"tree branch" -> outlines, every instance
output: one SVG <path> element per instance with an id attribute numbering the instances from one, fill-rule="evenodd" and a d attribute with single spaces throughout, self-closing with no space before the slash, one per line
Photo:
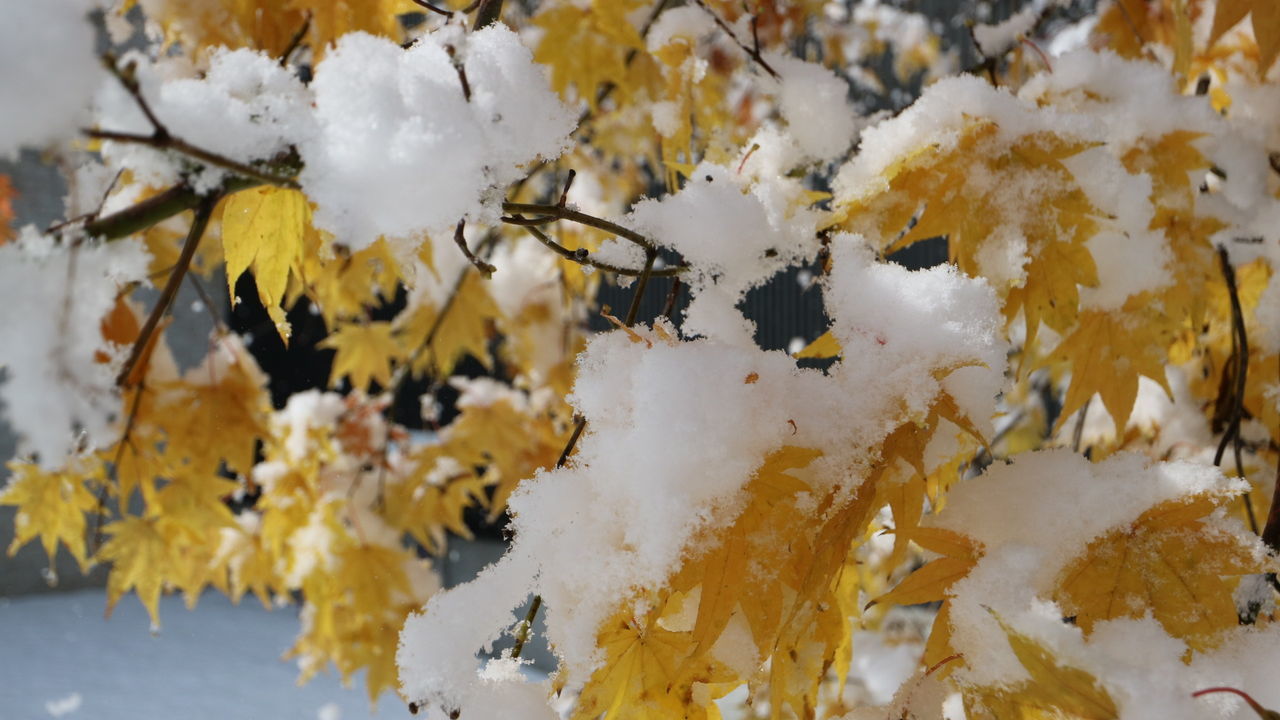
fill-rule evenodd
<path id="1" fill-rule="evenodd" d="M 510 216 L 516 216 L 524 214 L 545 216 L 559 220 L 564 220 L 599 229 L 632 242 L 648 250 L 655 249 L 654 243 L 639 233 L 607 220 L 553 204 L 540 204 L 504 202 L 502 206 L 503 212 Z M 531 223 L 523 221 L 511 223 L 526 225 Z M 540 218 L 532 218 L 538 224 L 543 224 Z M 509 222 L 504 216 L 503 221 Z"/>
<path id="2" fill-rule="evenodd" d="M 106 240 L 115 240 L 143 231 L 169 218 L 199 206 L 206 196 L 202 195 L 188 185 L 184 183 L 172 187 L 156 195 L 117 212 L 89 220 L 84 226 L 84 231 L 90 236 Z M 243 190 L 261 186 L 262 182 L 251 178 L 231 177 L 226 179 L 222 185 L 214 194 L 218 196 L 228 195 Z"/>
<path id="3" fill-rule="evenodd" d="M 780 75 L 773 69 L 763 57 L 758 45 L 751 47 L 742 42 L 726 21 L 702 0 L 692 0 L 701 8 L 710 15 L 718 27 L 752 60 L 776 80 L 780 79 Z M 755 33 L 755 28 L 753 23 L 753 36 Z"/>
<path id="4" fill-rule="evenodd" d="M 499 22 L 502 10 L 503 0 L 480 0 L 472 30 L 479 30 L 491 24 Z"/>
<path id="5" fill-rule="evenodd" d="M 640 277 L 644 272 L 643 268 L 639 270 L 618 266 L 592 258 L 585 249 L 571 250 L 558 243 L 533 225 L 522 225 L 525 229 L 545 246 L 566 260 L 623 276 L 632 277 Z M 676 276 L 685 270 L 688 266 L 673 266 L 666 268 L 651 271 L 649 275 L 665 277 Z M 520 222 L 512 222 L 513 225 L 521 225 Z M 522 219 L 517 216 L 514 220 Z"/>
<path id="6" fill-rule="evenodd" d="M 625 325 L 630 326 L 635 323 L 647 284 L 653 273 L 654 264 L 657 258 L 657 253 L 656 249 L 651 248 L 646 251 L 646 261 L 644 269 L 637 282 L 635 292 L 625 320 Z"/>
<path id="7" fill-rule="evenodd" d="M 165 287 L 142 328 L 132 348 L 129 356 L 117 377 L 116 384 L 121 387 L 127 387 L 135 370 L 143 359 L 161 320 L 168 311 L 178 292 L 220 196 L 212 194 L 202 199 L 196 211 L 185 242 L 178 259 Z"/>
<path id="8" fill-rule="evenodd" d="M 258 180 L 260 184 L 268 184 L 297 190 L 301 187 L 295 178 L 265 171 L 193 145 L 179 138 L 173 136 L 166 131 L 145 135 L 123 132 L 85 128 L 81 131 L 87 136 L 95 139 L 144 145 L 159 150 L 174 150 L 210 165 L 224 169 L 246 178 Z"/>

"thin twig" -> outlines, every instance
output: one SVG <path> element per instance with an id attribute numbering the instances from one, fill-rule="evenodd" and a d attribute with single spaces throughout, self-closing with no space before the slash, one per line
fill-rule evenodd
<path id="1" fill-rule="evenodd" d="M 522 226 L 546 247 L 565 259 L 583 265 L 624 276 L 637 277 L 643 275 L 644 269 L 635 269 L 618 266 L 592 258 L 585 249 L 571 250 L 558 243 L 532 224 Z M 651 272 L 652 276 L 675 276 L 687 268 L 685 266 L 674 266 Z M 510 224 L 520 225 L 519 221 Z"/>
<path id="2" fill-rule="evenodd" d="M 669 291 L 663 308 L 660 315 L 670 321 L 674 321 L 673 314 L 683 285 L 679 276 L 673 278 L 672 286 Z"/>
<path id="3" fill-rule="evenodd" d="M 559 469 L 565 466 L 581 435 L 586 425 L 586 418 L 582 416 L 576 416 L 574 429 L 569 437 L 563 450 L 558 459 L 555 468 Z"/>
<path id="4" fill-rule="evenodd" d="M 116 474 L 117 483 L 119 483 L 119 473 L 125 447 L 132 447 L 131 435 L 136 423 L 139 412 L 142 395 L 145 391 L 145 383 L 140 383 L 135 389 L 135 393 L 121 438 L 117 442 L 117 448 L 113 463 L 113 469 Z M 94 519 L 94 528 L 91 537 L 91 543 L 88 554 L 92 556 L 96 554 L 97 550 L 102 544 L 102 519 L 106 511 L 105 506 L 109 487 L 104 483 L 99 489 L 96 500 L 96 509 Z M 121 497 L 120 504 L 122 508 L 128 503 L 128 498 Z"/>
<path id="5" fill-rule="evenodd" d="M 497 23 L 500 19 L 502 10 L 503 0 L 480 0 L 472 30 L 479 30 L 491 24 Z"/>
<path id="6" fill-rule="evenodd" d="M 115 381 L 118 386 L 125 387 L 142 359 L 162 318 L 167 312 L 176 296 L 205 231 L 215 206 L 220 198 L 216 195 L 206 196 L 197 208 L 187 237 L 173 271 L 138 336 L 125 363 Z"/>
<path id="7" fill-rule="evenodd" d="M 610 221 L 567 208 L 551 204 L 543 204 L 504 202 L 502 206 L 503 212 L 511 216 L 526 214 L 531 215 L 540 215 L 573 222 L 599 229 L 632 242 L 648 250 L 654 249 L 654 243 L 641 234 Z"/>
<path id="8" fill-rule="evenodd" d="M 542 597 L 539 595 L 535 595 L 517 633 L 514 645 L 511 654 L 511 658 L 520 658 L 531 631 L 532 627 L 542 603 Z"/>
<path id="9" fill-rule="evenodd" d="M 625 320 L 625 325 L 632 326 L 636 321 L 638 313 L 648 282 L 654 271 L 654 267 L 658 254 L 656 249 L 649 248 L 646 252 L 646 261 L 644 269 L 637 282 L 635 292 Z"/>
<path id="10" fill-rule="evenodd" d="M 772 68 L 764 58 L 758 47 L 753 48 L 748 46 L 739 39 L 736 34 L 723 18 L 701 0 L 694 0 L 695 3 L 711 16 L 717 26 L 745 53 L 774 79 L 780 79 L 780 75 Z"/>
<path id="11" fill-rule="evenodd" d="M 1072 452 L 1079 453 L 1082 440 L 1085 421 L 1091 403 L 1092 397 L 1089 397 L 1079 411 L 1079 415 L 1076 422 L 1073 433 Z"/>
<path id="12" fill-rule="evenodd" d="M 217 311 L 212 297 L 202 283 L 195 274 L 188 272 L 185 277 L 192 285 L 205 307 L 206 311 L 212 320 L 219 335 L 224 336 L 229 335 L 230 331 L 221 318 L 221 314 Z"/>
<path id="13" fill-rule="evenodd" d="M 564 208 L 566 204 L 568 195 L 576 176 L 576 170 L 571 168 L 568 172 L 568 174 L 557 204 L 557 207 Z"/>
<path id="14" fill-rule="evenodd" d="M 167 127 L 159 120 L 142 94 L 132 67 L 127 71 L 121 69 L 116 63 L 116 58 L 111 52 L 103 55 L 101 59 L 104 66 L 121 84 L 130 95 L 139 108 L 144 114 L 156 135 L 165 136 L 169 134 Z"/>
<path id="15" fill-rule="evenodd" d="M 314 15 L 310 9 L 305 12 L 303 23 L 294 34 L 280 56 L 279 61 L 280 67 L 286 67 L 291 56 L 301 45 L 310 29 Z"/>
<path id="16" fill-rule="evenodd" d="M 87 136 L 95 139 L 143 145 L 160 150 L 171 150 L 181 153 L 210 165 L 224 169 L 241 176 L 257 180 L 262 184 L 268 184 L 293 189 L 300 189 L 300 185 L 295 178 L 265 171 L 193 145 L 166 132 L 150 135 L 86 128 L 81 131 Z"/>
<path id="17" fill-rule="evenodd" d="M 415 4 L 425 9 L 443 16 L 450 19 L 454 14 L 454 12 L 437 6 L 425 0 L 411 0 Z"/>
<path id="18" fill-rule="evenodd" d="M 454 238 L 455 242 L 461 250 L 468 261 L 482 273 L 486 277 L 491 277 L 496 268 L 492 265 L 475 255 L 467 246 L 465 236 L 465 220 L 460 220 L 455 229 Z"/>
<path id="19" fill-rule="evenodd" d="M 1215 453 L 1214 464 L 1220 466 L 1228 443 L 1232 443 L 1237 476 L 1247 481 L 1243 468 L 1241 449 L 1242 439 L 1240 433 L 1244 412 L 1243 404 L 1247 381 L 1249 348 L 1248 339 L 1234 271 L 1225 246 L 1218 246 L 1218 260 L 1230 296 L 1232 316 L 1232 343 L 1235 362 L 1233 373 L 1234 386 L 1232 392 L 1230 421 Z M 1251 484 L 1243 497 L 1252 531 L 1258 533 L 1258 526 L 1254 513 L 1250 494 Z"/>

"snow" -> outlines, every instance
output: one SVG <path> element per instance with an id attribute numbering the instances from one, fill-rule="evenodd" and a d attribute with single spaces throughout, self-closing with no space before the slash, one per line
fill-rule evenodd
<path id="1" fill-rule="evenodd" d="M 106 76 L 94 51 L 95 36 L 87 15 L 91 8 L 88 0 L 0 0 L 0 65 L 5 69 L 0 75 L 0 106 L 6 109 L 0 116 L 0 158 L 15 157 L 21 147 L 39 147 L 73 137 L 84 121 L 94 90 Z"/>
<path id="2" fill-rule="evenodd" d="M 135 720 L 139 718 L 185 718 L 191 720 L 225 720 L 229 718 L 271 718 L 279 720 L 354 720 L 358 718 L 411 718 L 400 699 L 386 693 L 373 713 L 362 685 L 344 689 L 335 674 L 323 673 L 304 686 L 297 686 L 298 667 L 280 658 L 293 642 L 298 629 L 297 612 L 289 607 L 266 611 L 256 601 L 235 605 L 217 593 L 202 597 L 194 612 L 185 609 L 179 596 L 167 596 L 160 600 L 165 629 L 155 637 L 148 633 L 149 621 L 141 604 L 131 598 L 120 603 L 109 621 L 102 618 L 105 596 L 100 589 L 0 599 L 0 627 L 6 628 L 0 647 L 0 669 L 7 681 L 0 686 L 0 716 L 8 720 L 35 720 L 52 717 L 101 720 Z"/>
<path id="3" fill-rule="evenodd" d="M 1030 33 L 1048 8 L 1060 4 L 1063 0 L 1033 0 L 1007 19 L 997 24 L 978 24 L 973 29 L 973 36 L 981 52 L 988 57 L 997 57 Z"/>
<path id="4" fill-rule="evenodd" d="M 58 468 L 77 447 L 102 448 L 114 440 L 113 422 L 122 416 L 121 402 L 114 382 L 128 349 L 111 345 L 102 337 L 101 322 L 114 305 L 118 293 L 129 282 L 145 281 L 150 255 L 135 241 L 69 243 L 56 241 L 27 226 L 16 241 L 0 247 L 0 302 L 6 310 L 0 314 L 0 363 L 7 375 L 0 389 L 0 399 L 5 419 L 21 439 L 20 452 L 35 452 L 43 468 Z"/>
<path id="5" fill-rule="evenodd" d="M 593 336 L 580 359 L 571 404 L 589 421 L 570 464 L 523 482 L 509 501 L 514 541 L 507 555 L 470 584 L 439 594 L 405 624 L 398 659 L 405 694 L 442 708 L 496 708 L 491 680 L 484 678 L 472 657 L 515 624 L 513 612 L 531 592 L 544 598 L 549 640 L 557 650 L 569 689 L 581 684 L 600 660 L 595 640 L 601 622 L 638 591 L 660 587 L 681 561 L 691 537 L 702 528 L 722 526 L 740 513 L 743 488 L 768 453 L 785 445 L 826 448 L 814 476 L 838 483 L 864 475 L 875 461 L 873 450 L 899 422 L 921 415 L 944 385 L 920 379 L 965 364 L 973 375 L 948 386 L 961 408 L 982 422 L 994 412 L 994 390 L 1004 370 L 1004 345 L 995 338 L 998 316 L 994 294 L 985 283 L 942 268 L 921 272 L 875 263 L 857 238 L 842 235 L 833 241 L 834 275 L 825 292 L 846 357 L 827 373 L 798 369 L 788 355 L 725 339 L 676 340 L 669 325 Z M 654 234 L 687 249 L 703 268 L 722 262 L 743 263 L 716 244 L 760 242 L 759 238 L 701 239 L 673 222 L 669 234 Z M 713 179 L 693 186 L 695 193 L 730 192 L 725 201 L 744 196 L 725 171 L 707 168 Z M 767 274 L 770 265 L 763 257 L 754 264 L 731 265 L 723 274 L 740 273 L 737 282 Z M 500 685 L 515 703 L 517 686 Z M 507 711 L 531 712 L 528 705 L 507 705 Z M 670 210 L 658 205 L 656 224 Z M 546 691 L 524 686 L 525 696 Z"/>
<path id="6" fill-rule="evenodd" d="M 1090 541 L 1134 521 L 1147 510 L 1163 502 L 1191 496 L 1226 497 L 1240 493 L 1246 486 L 1242 480 L 1227 480 L 1214 466 L 1186 461 L 1159 463 L 1135 453 L 1118 453 L 1097 464 L 1063 448 L 1024 454 L 1009 464 L 993 466 L 983 475 L 966 481 L 949 492 L 944 509 L 925 524 L 961 533 L 978 542 L 983 555 L 974 568 L 949 589 L 953 627 L 952 646 L 966 657 L 966 667 L 958 673 L 961 682 L 981 686 L 1015 683 L 1028 679 L 1027 671 L 1007 647 L 989 640 L 1002 635 L 995 614 L 1010 625 L 1049 644 L 1064 662 L 1072 662 L 1073 653 L 1083 653 L 1079 628 L 1062 624 L 1059 606 L 1040 598 L 1051 590 L 1064 566 L 1085 551 Z M 1096 668 L 1115 659 L 1110 653 L 1093 653 L 1078 667 Z M 1159 657 L 1177 664 L 1179 655 L 1145 651 L 1144 656 Z M 1107 628 L 1097 628 L 1090 642 L 1099 643 Z"/>
<path id="7" fill-rule="evenodd" d="M 359 250 L 381 237 L 415 239 L 426 233 L 448 238 L 459 219 L 496 219 L 499 199 L 492 191 L 519 178 L 522 165 L 538 158 L 554 158 L 564 150 L 576 117 L 559 102 L 516 34 L 498 24 L 464 36 L 443 31 L 424 36 L 406 51 L 390 40 L 362 33 L 345 34 L 317 67 L 313 83 L 318 131 L 299 145 L 306 166 L 300 178 L 305 192 L 316 205 L 315 225 L 334 234 L 338 242 Z M 469 99 L 455 61 L 465 68 Z"/>
<path id="8" fill-rule="evenodd" d="M 739 173 L 724 166 L 705 162 L 697 166 L 680 192 L 662 198 L 642 201 L 635 206 L 626 222 L 660 246 L 676 250 L 691 267 L 684 277 L 690 283 L 692 300 L 686 311 L 682 332 L 689 336 L 704 335 L 747 347 L 754 346 L 752 324 L 735 308 L 746 292 L 791 265 L 806 262 L 816 254 L 818 245 L 815 235 L 821 216 L 815 211 L 795 207 L 802 187 L 784 178 Z"/>
<path id="9" fill-rule="evenodd" d="M 776 53 L 768 53 L 766 59 L 780 76 L 777 80 L 765 77 L 761 82 L 776 95 L 779 111 L 787 123 L 788 130 L 804 154 L 816 160 L 837 160 L 852 144 L 858 129 L 856 113 L 848 99 L 849 87 L 844 80 L 823 66 Z"/>

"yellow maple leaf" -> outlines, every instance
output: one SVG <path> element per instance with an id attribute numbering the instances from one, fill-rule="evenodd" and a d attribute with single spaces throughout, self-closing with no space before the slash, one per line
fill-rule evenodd
<path id="1" fill-rule="evenodd" d="M 163 31 L 167 43 L 178 43 L 200 50 L 222 46 L 255 48 L 277 57 L 281 55 L 299 31 L 306 29 L 304 39 L 318 59 L 338 37 L 349 32 L 361 31 L 401 40 L 402 31 L 398 15 L 420 9 L 408 0 L 211 0 L 194 4 L 183 0 L 163 0 L 147 4 L 149 19 L 157 22 Z M 122 14 L 136 4 L 136 0 L 128 0 L 119 6 Z"/>
<path id="2" fill-rule="evenodd" d="M 1209 44 L 1213 45 L 1219 38 L 1238 23 L 1247 15 L 1251 15 L 1253 32 L 1260 51 L 1259 64 L 1259 71 L 1265 74 L 1280 54 L 1280 5 L 1272 0 L 1219 0 L 1216 6 Z"/>
<path id="3" fill-rule="evenodd" d="M 1015 655 L 1031 677 L 1029 681 L 1010 687 L 965 689 L 965 715 L 976 720 L 1018 718 L 1028 720 L 1062 718 L 1073 720 L 1114 720 L 1119 717 L 1119 711 L 1110 695 L 1091 673 L 1060 663 L 1051 651 L 1035 640 L 1013 629 L 993 611 Z"/>
<path id="4" fill-rule="evenodd" d="M 694 685 L 723 682 L 730 676 L 716 661 L 706 658 L 694 665 L 684 661 L 690 655 L 691 633 L 671 631 L 662 627 L 658 613 L 650 612 L 646 617 L 637 619 L 625 610 L 604 623 L 597 643 L 607 660 L 591 677 L 582 692 L 572 715 L 572 720 L 594 720 L 603 716 L 604 720 L 662 720 L 666 718 L 708 718 L 708 706 L 715 708 L 709 696 L 705 705 L 693 702 Z"/>
<path id="5" fill-rule="evenodd" d="M 1120 617 L 1141 617 L 1150 612 L 1172 636 L 1185 640 L 1194 650 L 1215 646 L 1223 631 L 1239 625 L 1233 594 L 1239 575 L 1266 571 L 1258 543 L 1212 526 L 1204 517 L 1227 499 L 1198 495 L 1162 503 L 1144 513 L 1136 521 L 1094 540 L 1062 573 L 1054 598 L 1087 634 L 1097 622 Z"/>
<path id="6" fill-rule="evenodd" d="M 1148 313 L 1142 314 L 1108 313 L 1090 310 L 1080 316 L 1078 324 L 1064 337 L 1048 359 L 1049 363 L 1060 362 L 1068 365 L 1072 372 L 1058 424 L 1081 408 L 1096 394 L 1100 394 L 1105 407 L 1115 422 L 1117 437 L 1123 434 L 1137 396 L 1140 375 L 1156 382 L 1172 396 L 1165 377 L 1166 350 L 1173 334 L 1163 332 L 1161 318 Z"/>
<path id="7" fill-rule="evenodd" d="M 947 236 L 951 258 L 963 272 L 973 276 L 983 275 L 982 257 L 991 243 L 1026 242 L 1025 281 L 997 288 L 1004 296 L 1004 313 L 1010 321 L 1021 311 L 1025 315 L 1028 343 L 1033 341 L 1041 321 L 1060 333 L 1071 327 L 1077 316 L 1079 300 L 1078 286 L 1090 287 L 1099 284 L 1095 264 L 1085 242 L 1097 232 L 1100 213 L 1092 204 L 1063 162 L 1094 144 L 1043 132 L 1030 134 L 1011 141 L 1003 139 L 992 121 L 971 120 L 951 147 L 920 147 L 883 170 L 882 184 L 839 203 L 837 218 L 843 227 L 878 240 L 887 253 L 933 237 Z M 1016 205 L 1003 195 L 1012 187 L 1035 188 Z M 975 172 L 980 172 L 983 182 L 974 182 Z"/>
<path id="8" fill-rule="evenodd" d="M 304 235 L 309 221 L 310 211 L 305 197 L 300 191 L 273 187 L 260 187 L 241 191 L 230 196 L 223 205 L 222 236 L 229 290 L 234 303 L 236 282 L 246 269 L 252 268 L 260 299 L 271 315 L 282 338 L 287 341 L 289 334 L 282 307 L 291 271 L 301 262 Z"/>
<path id="9" fill-rule="evenodd" d="M 408 533 L 429 552 L 437 554 L 445 550 L 446 530 L 469 540 L 473 536 L 463 519 L 463 513 L 468 507 L 483 506 L 486 502 L 486 482 L 469 469 L 460 466 L 457 473 L 450 475 L 437 472 L 437 461 L 445 451 L 438 444 L 417 448 L 413 453 L 416 469 L 400 481 L 388 484 L 382 515 L 391 526 Z"/>
<path id="10" fill-rule="evenodd" d="M 112 537 L 98 550 L 97 559 L 112 563 L 107 586 L 107 615 L 111 613 L 123 594 L 134 588 L 147 610 L 153 625 L 159 627 L 158 602 L 170 565 L 170 541 L 161 530 L 164 518 L 128 516 L 105 526 L 104 532 Z"/>
<path id="11" fill-rule="evenodd" d="M 211 351 L 217 354 L 230 353 L 232 360 L 227 362 L 215 361 L 213 356 L 206 360 L 207 372 L 195 371 L 183 380 L 164 383 L 157 388 L 160 396 L 141 418 L 165 431 L 164 453 L 176 464 L 189 464 L 211 474 L 217 473 L 222 462 L 235 471 L 248 474 L 254 465 L 257 439 L 268 435 L 267 414 L 270 409 L 270 399 L 266 390 L 266 379 L 254 359 L 241 345 L 227 345 Z M 133 455 L 132 449 L 123 449 L 122 454 Z M 137 457 L 137 462 L 145 464 L 146 460 Z M 233 427 L 237 432 L 226 432 Z"/>
<path id="12" fill-rule="evenodd" d="M 507 500 L 520 481 L 533 475 L 537 470 L 554 466 L 564 446 L 565 436 L 556 432 L 553 420 L 547 413 L 535 418 L 526 408 L 519 408 L 509 399 L 503 398 L 486 405 L 472 405 L 462 408 L 458 417 L 442 433 L 445 440 L 444 451 L 464 467 L 485 467 L 485 480 L 496 484 L 489 512 L 490 521 L 494 520 L 505 510 Z"/>
<path id="13" fill-rule="evenodd" d="M 38 537 L 53 569 L 59 543 L 64 544 L 82 570 L 87 571 L 89 564 L 86 552 L 86 514 L 98 507 L 98 500 L 85 484 L 90 479 L 103 480 L 103 470 L 100 462 L 88 460 L 74 463 L 67 469 L 52 472 L 44 471 L 36 464 L 16 461 L 7 464 L 12 476 L 0 495 L 0 505 L 16 506 L 15 533 L 7 553 L 12 556 L 24 545 Z"/>
<path id="14" fill-rule="evenodd" d="M 354 252 L 343 246 L 333 244 L 326 234 L 309 229 L 305 236 L 298 283 L 291 284 L 284 306 L 292 306 L 303 292 L 314 302 L 329 327 L 335 327 L 343 320 L 364 316 L 367 311 L 394 297 L 399 283 L 404 279 L 400 262 L 396 257 L 389 242 L 381 238 L 369 246 Z M 419 257 L 431 258 L 428 253 L 420 253 Z"/>
<path id="15" fill-rule="evenodd" d="M 585 100 L 592 111 L 596 111 L 596 101 L 601 87 L 606 85 L 624 86 L 627 73 L 627 53 L 643 51 L 644 43 L 639 33 L 628 19 L 628 14 L 646 4 L 645 0 L 593 0 L 585 5 L 571 3 L 549 4 L 541 9 L 532 19 L 532 24 L 543 29 L 544 33 L 534 54 L 534 61 L 549 67 L 552 87 L 563 97 L 570 98 L 569 88 L 573 87 L 579 100 Z"/>
<path id="16" fill-rule="evenodd" d="M 344 377 L 348 377 L 354 389 L 367 389 L 371 380 L 377 381 L 384 389 L 389 386 L 393 364 L 404 356 L 404 351 L 394 334 L 394 330 L 390 322 L 380 321 L 365 323 L 354 323 L 343 326 L 323 340 L 317 347 L 336 350 L 330 381 L 333 386 Z"/>
<path id="17" fill-rule="evenodd" d="M 466 356 L 471 356 L 487 366 L 491 364 L 489 349 L 490 327 L 491 321 L 501 317 L 501 313 L 478 274 L 468 273 L 443 318 L 440 310 L 427 304 L 409 308 L 396 318 L 396 326 L 402 329 L 407 347 L 411 348 L 412 370 L 415 374 L 432 371 L 440 377 L 450 376 L 457 362 Z"/>

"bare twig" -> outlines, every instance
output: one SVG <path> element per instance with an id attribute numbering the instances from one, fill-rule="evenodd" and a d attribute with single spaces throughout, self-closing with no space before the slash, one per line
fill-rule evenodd
<path id="1" fill-rule="evenodd" d="M 697 5 L 710 15 L 718 27 L 745 53 L 774 79 L 780 79 L 780 75 L 768 64 L 760 51 L 757 38 L 755 47 L 751 47 L 742 42 L 725 20 L 702 0 L 693 0 Z M 754 22 L 753 24 L 753 36 L 754 34 Z"/>
<path id="2" fill-rule="evenodd" d="M 672 285 L 669 291 L 663 308 L 660 315 L 673 322 L 673 314 L 683 285 L 679 276 L 676 276 L 673 280 Z"/>
<path id="3" fill-rule="evenodd" d="M 465 220 L 460 220 L 455 229 L 454 240 L 469 262 L 474 266 L 486 277 L 491 277 L 496 268 L 492 265 L 475 255 L 467 246 L 465 236 Z"/>
<path id="4" fill-rule="evenodd" d="M 156 135 L 169 135 L 167 127 L 159 120 L 142 94 L 132 67 L 124 71 L 116 64 L 116 57 L 110 53 L 105 53 L 101 59 L 104 66 L 121 84 L 141 110 L 152 127 Z"/>
<path id="5" fill-rule="evenodd" d="M 542 603 L 542 599 L 540 595 L 535 595 L 517 633 L 514 645 L 511 654 L 511 658 L 520 658 L 531 631 L 533 625 Z"/>
<path id="6" fill-rule="evenodd" d="M 491 24 L 497 23 L 500 19 L 502 10 L 503 0 L 480 0 L 473 25 L 473 30 L 479 30 Z"/>
<path id="7" fill-rule="evenodd" d="M 585 249 L 571 250 L 558 243 L 536 227 L 532 225 L 524 225 L 525 229 L 546 247 L 565 259 L 583 265 L 624 276 L 633 277 L 639 277 L 644 273 L 644 269 L 633 269 L 615 265 L 592 258 Z M 685 266 L 674 266 L 651 272 L 652 276 L 675 276 L 687 268 Z M 519 221 L 510 224 L 520 225 Z"/>
<path id="8" fill-rule="evenodd" d="M 1247 480 L 1244 473 L 1241 452 L 1242 440 L 1240 430 L 1244 414 L 1243 404 L 1246 386 L 1249 360 L 1249 344 L 1234 271 L 1225 247 L 1218 246 L 1218 257 L 1220 268 L 1226 283 L 1231 303 L 1232 319 L 1232 341 L 1234 364 L 1232 377 L 1234 381 L 1232 391 L 1230 420 L 1214 456 L 1214 464 L 1220 466 L 1228 443 L 1232 444 L 1237 476 Z M 1250 492 L 1246 491 L 1244 501 L 1252 531 L 1258 533 L 1258 527 L 1254 514 Z"/>
<path id="9" fill-rule="evenodd" d="M 1092 398 L 1088 398 L 1080 409 L 1073 433 L 1072 452 L 1079 453 L 1082 441 L 1085 422 L 1087 414 L 1089 410 Z"/>
<path id="10" fill-rule="evenodd" d="M 88 137 L 103 140 L 144 145 L 160 150 L 172 150 L 201 161 L 212 166 L 219 167 L 241 176 L 259 181 L 259 184 L 267 184 L 294 189 L 300 189 L 300 185 L 295 178 L 269 172 L 198 147 L 171 135 L 167 131 L 145 135 L 123 132 L 85 128 L 81 131 Z"/>
<path id="11" fill-rule="evenodd" d="M 452 17 L 454 13 L 453 11 L 442 8 L 424 0 L 411 0 L 418 6 L 448 18 Z"/>
<path id="12" fill-rule="evenodd" d="M 291 38 L 288 44 L 280 56 L 278 64 L 282 67 L 286 67 L 291 56 L 302 44 L 311 26 L 313 18 L 313 14 L 311 10 L 306 10 L 303 23 Z"/>
<path id="13" fill-rule="evenodd" d="M 525 214 L 565 220 L 600 229 L 639 245 L 647 250 L 655 249 L 654 243 L 641 234 L 610 221 L 557 205 L 504 202 L 502 208 L 507 215 L 514 216 Z"/>
<path id="14" fill-rule="evenodd" d="M 187 237 L 173 271 L 161 294 L 141 330 L 132 348 L 129 356 L 116 379 L 117 385 L 123 387 L 127 385 L 139 363 L 143 359 L 161 320 L 170 308 L 185 276 L 219 198 L 216 194 L 204 198 L 197 208 Z"/>
<path id="15" fill-rule="evenodd" d="M 646 250 L 646 260 L 644 269 L 638 279 L 632 301 L 625 320 L 627 326 L 634 325 L 648 282 L 654 271 L 654 266 L 658 254 L 656 249 L 650 248 Z"/>
<path id="16" fill-rule="evenodd" d="M 576 170 L 571 168 L 568 172 L 567 177 L 557 204 L 558 207 L 563 208 L 565 207 L 567 201 L 567 197 L 576 176 Z"/>

